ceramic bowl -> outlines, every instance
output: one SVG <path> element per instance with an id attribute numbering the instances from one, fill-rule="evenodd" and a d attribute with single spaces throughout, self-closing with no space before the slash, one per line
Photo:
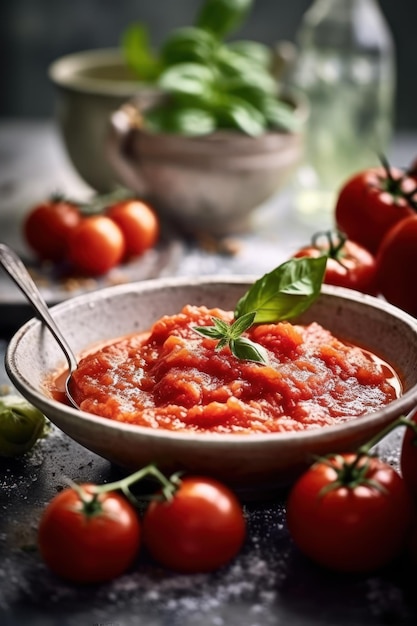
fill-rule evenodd
<path id="1" fill-rule="evenodd" d="M 253 212 L 287 185 L 298 166 L 303 154 L 304 123 L 308 114 L 307 104 L 300 94 L 291 93 L 285 98 L 292 107 L 300 123 L 298 132 L 270 131 L 256 137 L 251 137 L 241 132 L 221 130 L 203 136 L 189 136 L 147 132 L 143 127 L 142 115 L 146 107 L 151 106 L 163 96 L 156 94 L 145 102 L 143 98 L 136 98 L 125 104 L 112 114 L 110 121 L 110 129 L 106 147 L 108 159 L 121 184 L 148 200 L 162 216 L 188 234 L 195 235 L 203 234 L 218 237 L 250 231 Z"/>
<path id="2" fill-rule="evenodd" d="M 45 376 L 65 364 L 63 356 L 54 339 L 37 319 L 30 320 L 11 338 L 6 355 L 6 367 L 11 380 L 20 392 L 64 432 L 82 445 L 123 468 L 132 470 L 153 462 L 167 472 L 182 470 L 210 475 L 222 480 L 248 496 L 259 497 L 273 489 L 288 485 L 317 455 L 354 449 L 400 415 L 408 413 L 417 403 L 417 320 L 381 300 L 341 288 L 324 286 L 321 295 L 311 308 L 298 321 L 305 322 L 316 320 L 340 337 L 368 348 L 393 365 L 403 382 L 404 390 L 402 396 L 377 412 L 341 424 L 303 432 L 243 435 L 177 433 L 124 424 L 78 411 L 53 400 L 45 394 L 43 387 Z M 255 279 L 250 277 L 208 277 L 204 278 L 164 278 L 108 288 L 76 297 L 52 308 L 53 315 L 76 353 L 98 342 L 146 329 L 161 315 L 177 313 L 187 303 L 233 309 L 237 301 Z"/>
<path id="3" fill-rule="evenodd" d="M 119 49 L 95 49 L 70 54 L 57 59 L 49 66 L 48 75 L 56 89 L 56 118 L 66 150 L 75 169 L 84 181 L 99 193 L 108 192 L 120 185 L 106 157 L 104 148 L 111 114 L 135 94 L 146 94 L 152 90 L 143 85 L 126 65 Z"/>

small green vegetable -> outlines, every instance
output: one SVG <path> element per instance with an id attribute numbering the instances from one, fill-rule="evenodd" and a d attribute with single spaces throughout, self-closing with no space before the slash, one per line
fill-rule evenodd
<path id="1" fill-rule="evenodd" d="M 246 293 L 238 302 L 234 312 L 235 320 L 231 325 L 218 318 L 212 317 L 213 326 L 195 327 L 194 330 L 201 335 L 219 340 L 215 350 L 219 350 L 227 346 L 237 358 L 268 364 L 268 353 L 262 346 L 241 335 L 255 323 L 272 323 L 290 319 L 306 311 L 319 295 L 324 276 L 327 261 L 326 256 L 316 258 L 306 257 L 290 259 L 256 281 Z"/>
<path id="2" fill-rule="evenodd" d="M 0 397 L 0 456 L 5 457 L 12 457 L 19 456 L 30 450 L 38 439 L 43 435 L 46 422 L 44 415 L 37 409 L 23 398 L 16 395 L 7 395 Z"/>

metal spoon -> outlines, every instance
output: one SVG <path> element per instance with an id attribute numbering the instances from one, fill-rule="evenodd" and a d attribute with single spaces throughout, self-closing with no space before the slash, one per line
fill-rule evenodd
<path id="1" fill-rule="evenodd" d="M 78 366 L 77 360 L 72 350 L 51 315 L 47 305 L 40 292 L 22 261 L 19 257 L 10 247 L 3 243 L 0 243 L 0 263 L 26 297 L 35 310 L 38 316 L 50 331 L 62 350 L 68 363 L 68 374 L 65 381 L 65 392 L 68 399 L 75 408 L 79 409 L 78 405 L 72 396 L 69 388 L 72 375 Z"/>

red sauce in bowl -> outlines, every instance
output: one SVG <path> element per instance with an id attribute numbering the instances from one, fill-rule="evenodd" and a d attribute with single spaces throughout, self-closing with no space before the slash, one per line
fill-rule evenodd
<path id="1" fill-rule="evenodd" d="M 186 306 L 179 314 L 162 318 L 154 324 L 149 333 L 119 339 L 84 357 L 74 375 L 73 395 L 83 410 L 114 420 L 154 428 L 176 431 L 231 433 L 266 433 L 304 430 L 339 423 L 380 409 L 400 395 L 401 385 L 393 369 L 368 351 L 340 340 L 316 323 L 305 326 L 295 325 L 288 322 L 254 326 L 245 335 L 269 350 L 270 366 L 238 359 L 226 348 L 216 352 L 216 340 L 200 336 L 192 328 L 196 326 L 212 325 L 212 315 L 231 322 L 233 313 L 204 307 Z"/>

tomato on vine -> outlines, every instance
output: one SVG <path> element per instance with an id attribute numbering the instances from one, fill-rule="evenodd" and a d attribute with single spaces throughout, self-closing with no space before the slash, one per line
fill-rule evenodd
<path id="1" fill-rule="evenodd" d="M 57 196 L 38 204 L 31 209 L 25 218 L 23 225 L 23 232 L 25 240 L 34 253 L 42 260 L 60 261 L 66 258 L 68 246 L 68 240 L 70 232 L 81 222 L 81 215 L 77 204 Z"/>
<path id="2" fill-rule="evenodd" d="M 226 487 L 214 480 L 200 477 L 186 477 L 179 482 L 178 488 L 171 498 L 158 501 L 153 499 L 144 515 L 143 524 L 144 543 L 155 560 L 173 570 L 184 573 L 208 572 L 223 566 L 236 556 L 242 545 L 245 537 L 245 521 L 241 506 L 234 494 Z"/>
<path id="3" fill-rule="evenodd" d="M 73 265 L 75 269 L 88 275 L 100 275 L 104 274 L 122 261 L 125 251 L 125 240 L 122 232 L 118 225 L 108 217 L 101 215 L 93 215 L 84 218 L 71 232 L 68 241 L 68 259 Z"/>
<path id="4" fill-rule="evenodd" d="M 392 466 L 373 456 L 349 453 L 330 456 L 319 460 L 299 478 L 291 490 L 287 505 L 287 522 L 290 533 L 299 550 L 317 563 L 327 568 L 342 572 L 369 572 L 385 565 L 398 556 L 406 543 L 411 526 L 413 509 L 411 497 L 402 478 Z"/>
<path id="5" fill-rule="evenodd" d="M 38 531 L 38 543 L 41 554 L 45 562 L 54 573 L 73 582 L 84 583 L 95 583 L 107 581 L 121 574 L 128 569 L 133 562 L 139 549 L 141 538 L 141 529 L 136 510 L 122 495 L 114 492 L 94 493 L 94 486 L 87 484 L 66 488 L 54 497 L 47 506 L 41 518 Z"/>
<path id="6" fill-rule="evenodd" d="M 414 214 L 417 206 L 417 188 L 416 181 L 400 169 L 391 167 L 385 162 L 383 167 L 366 169 L 354 175 L 343 185 L 339 192 L 335 209 L 336 226 L 350 239 L 358 243 L 375 255 L 385 234 L 398 222 L 407 217 Z"/>
<path id="7" fill-rule="evenodd" d="M 365 248 L 354 241 L 348 240 L 344 234 L 338 231 L 317 232 L 312 238 L 311 244 L 303 247 L 294 254 L 294 258 L 327 256 L 326 268 L 323 282 L 330 285 L 334 285 L 352 289 L 373 295 L 377 294 L 376 281 L 376 264 L 374 256 Z"/>
<path id="8" fill-rule="evenodd" d="M 120 228 L 125 239 L 126 250 L 125 251 L 127 256 L 138 256 L 154 246 L 158 240 L 160 229 L 159 221 L 156 214 L 152 208 L 146 203 L 137 199 L 131 198 L 109 206 L 106 213 Z"/>
<path id="9" fill-rule="evenodd" d="M 237 554 L 245 538 L 245 521 L 242 507 L 233 492 L 223 484 L 208 478 L 192 476 L 181 478 L 176 474 L 168 478 L 151 464 L 120 480 L 102 485 L 74 485 L 64 490 L 52 499 L 43 512 L 38 529 L 38 545 L 43 559 L 53 572 L 73 582 L 84 583 L 102 582 L 114 578 L 128 569 L 137 557 L 140 546 L 144 544 L 157 562 L 179 572 L 206 572 L 223 566 Z M 157 493 L 151 497 L 141 522 L 136 511 L 139 502 L 130 490 L 130 486 L 145 478 L 157 479 L 159 485 Z"/>

